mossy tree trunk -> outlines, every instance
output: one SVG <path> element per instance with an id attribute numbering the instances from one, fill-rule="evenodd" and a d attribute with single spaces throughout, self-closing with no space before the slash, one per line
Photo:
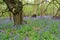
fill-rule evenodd
<path id="1" fill-rule="evenodd" d="M 22 24 L 23 20 L 22 11 L 20 12 L 15 15 L 13 15 L 14 23 L 14 25 L 17 25 Z"/>
<path id="2" fill-rule="evenodd" d="M 17 25 L 22 24 L 23 20 L 22 11 L 23 13 L 22 9 L 23 7 L 22 6 L 22 2 L 21 1 L 11 0 L 3 0 L 7 5 L 8 8 L 10 12 L 12 12 L 13 15 L 14 25 Z"/>

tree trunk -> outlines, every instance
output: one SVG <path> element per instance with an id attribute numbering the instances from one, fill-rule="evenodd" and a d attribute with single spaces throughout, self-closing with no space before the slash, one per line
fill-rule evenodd
<path id="1" fill-rule="evenodd" d="M 22 18 L 22 13 L 17 13 L 19 14 L 13 15 L 14 25 L 17 25 L 22 24 L 23 19 Z"/>
<path id="2" fill-rule="evenodd" d="M 37 11 L 38 5 L 34 5 L 34 14 L 37 14 Z M 36 0 L 34 0 L 34 4 L 38 4 L 38 1 Z"/>
<path id="3" fill-rule="evenodd" d="M 15 0 L 4 0 L 4 1 L 7 5 L 8 8 L 10 12 L 12 12 L 13 15 L 14 25 L 17 25 L 22 24 L 23 20 L 22 13 L 23 12 L 22 9 L 23 8 L 22 3 L 21 1 L 16 2 Z"/>
<path id="4" fill-rule="evenodd" d="M 41 16 L 44 16 L 44 0 L 41 0 Z"/>
<path id="5" fill-rule="evenodd" d="M 10 11 L 9 14 L 9 19 L 12 20 L 12 15 Z"/>

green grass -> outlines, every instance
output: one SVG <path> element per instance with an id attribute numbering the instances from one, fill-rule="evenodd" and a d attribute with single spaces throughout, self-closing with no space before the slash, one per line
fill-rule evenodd
<path id="1" fill-rule="evenodd" d="M 6 25 L 1 25 L 1 29 L 0 30 L 3 30 L 3 32 L 0 32 L 0 40 L 10 40 L 8 39 L 15 40 L 24 40 L 22 39 L 26 40 L 24 39 L 37 40 L 59 40 L 60 38 L 59 39 L 60 35 L 60 32 L 58 26 L 60 25 L 60 21 L 53 20 L 49 19 L 45 19 L 41 18 L 43 19 L 36 19 L 32 20 L 30 19 L 26 19 L 28 23 L 28 24 L 21 25 L 14 28 L 12 27 L 13 25 L 13 23 L 5 24 Z M 48 28 L 47 29 L 47 27 L 48 27 Z"/>

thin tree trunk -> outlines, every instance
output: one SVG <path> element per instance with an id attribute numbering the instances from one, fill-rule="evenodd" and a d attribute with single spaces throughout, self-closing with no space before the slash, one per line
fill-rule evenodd
<path id="1" fill-rule="evenodd" d="M 44 2 L 43 1 L 45 0 L 41 0 L 42 4 L 41 2 L 41 16 L 44 16 Z"/>
<path id="2" fill-rule="evenodd" d="M 9 19 L 12 20 L 12 15 L 10 11 L 9 14 Z"/>
<path id="3" fill-rule="evenodd" d="M 37 11 L 38 5 L 34 5 L 34 14 L 37 14 Z M 34 0 L 34 4 L 38 4 L 38 1 L 36 0 Z"/>

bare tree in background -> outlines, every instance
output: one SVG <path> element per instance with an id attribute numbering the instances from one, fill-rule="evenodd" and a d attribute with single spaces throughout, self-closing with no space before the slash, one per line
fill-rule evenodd
<path id="1" fill-rule="evenodd" d="M 34 5 L 34 14 L 38 13 L 37 12 L 37 5 Z M 34 4 L 38 3 L 37 2 L 37 0 L 34 0 Z"/>
<path id="2" fill-rule="evenodd" d="M 41 16 L 44 16 L 44 0 L 40 0 L 41 4 Z"/>
<path id="3" fill-rule="evenodd" d="M 34 0 L 34 4 L 37 4 L 35 5 L 34 5 L 33 12 L 34 10 L 34 15 L 33 13 L 32 17 L 36 17 L 37 12 L 38 10 L 37 11 L 39 4 L 38 6 L 38 1 L 40 0 Z"/>

